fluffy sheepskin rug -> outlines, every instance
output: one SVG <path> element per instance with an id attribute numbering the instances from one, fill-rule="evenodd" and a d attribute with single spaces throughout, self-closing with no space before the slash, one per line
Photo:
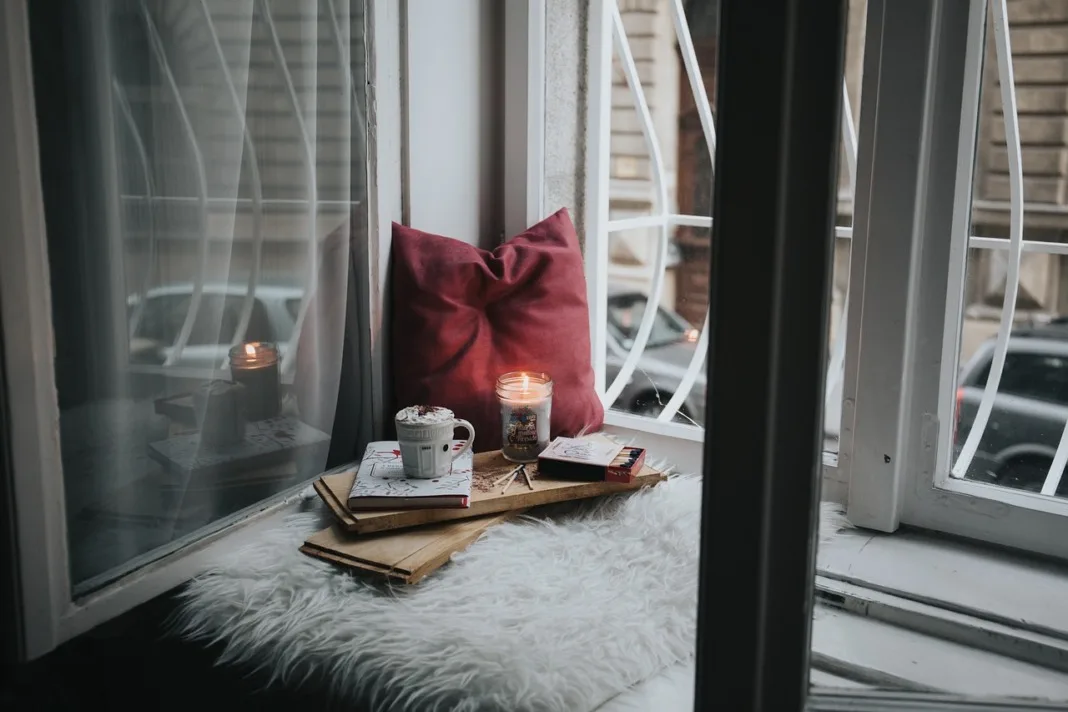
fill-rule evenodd
<path id="1" fill-rule="evenodd" d="M 324 525 L 324 515 L 315 501 L 250 547 L 237 551 L 188 586 L 177 623 L 179 633 L 190 639 L 223 641 L 226 649 L 219 663 L 240 663 L 267 671 L 273 683 L 326 685 L 355 710 L 591 710 L 630 686 L 692 656 L 694 645 L 701 481 L 695 476 L 675 476 L 657 487 L 498 526 L 417 586 L 398 588 L 358 578 L 297 552 L 304 537 Z M 823 505 L 821 535 L 824 539 L 848 524 L 834 505 Z"/>

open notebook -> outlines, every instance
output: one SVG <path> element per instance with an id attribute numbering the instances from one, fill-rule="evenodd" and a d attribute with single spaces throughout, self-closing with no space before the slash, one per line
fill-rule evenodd
<path id="1" fill-rule="evenodd" d="M 470 450 L 456 459 L 450 475 L 433 479 L 408 478 L 404 473 L 399 447 L 397 441 L 381 441 L 369 443 L 361 462 L 347 500 L 348 508 L 353 511 L 370 510 L 391 510 L 433 508 L 465 508 L 469 506 L 473 468 L 473 460 Z M 454 441 L 454 448 L 462 447 L 463 441 Z"/>

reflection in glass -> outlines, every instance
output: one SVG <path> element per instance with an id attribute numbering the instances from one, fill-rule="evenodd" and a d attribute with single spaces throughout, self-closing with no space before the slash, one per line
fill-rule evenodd
<path id="1" fill-rule="evenodd" d="M 307 480 L 326 465 L 341 371 L 350 237 L 363 229 L 360 207 L 365 200 L 363 3 L 358 0 L 294 3 L 233 0 L 111 0 L 98 3 L 70 3 L 69 14 L 31 7 L 35 79 L 42 144 L 41 159 L 47 217 L 71 579 L 77 597 L 217 527 L 240 511 Z M 274 344 L 271 379 L 234 378 L 229 350 L 251 344 Z"/>

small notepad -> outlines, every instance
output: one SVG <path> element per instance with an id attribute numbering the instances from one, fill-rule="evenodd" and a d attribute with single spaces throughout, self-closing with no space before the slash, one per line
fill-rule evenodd
<path id="1" fill-rule="evenodd" d="M 432 479 L 408 478 L 404 472 L 398 443 L 394 441 L 370 442 L 361 461 L 346 504 L 351 511 L 384 509 L 392 510 L 432 508 L 465 508 L 469 506 L 473 466 L 473 460 L 470 450 L 457 458 L 449 475 Z M 463 446 L 463 441 L 453 441 L 453 448 L 457 450 Z"/>

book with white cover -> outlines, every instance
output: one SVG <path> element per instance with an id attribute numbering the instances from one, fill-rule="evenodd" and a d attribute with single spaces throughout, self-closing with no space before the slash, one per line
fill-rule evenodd
<path id="1" fill-rule="evenodd" d="M 398 441 L 378 441 L 369 444 L 361 462 L 348 497 L 347 506 L 351 511 L 383 509 L 390 510 L 432 508 L 465 508 L 469 506 L 473 467 L 473 457 L 469 450 L 454 461 L 452 471 L 449 475 L 432 479 L 409 478 L 404 473 Z M 453 449 L 458 450 L 464 445 L 463 441 L 453 441 Z"/>

